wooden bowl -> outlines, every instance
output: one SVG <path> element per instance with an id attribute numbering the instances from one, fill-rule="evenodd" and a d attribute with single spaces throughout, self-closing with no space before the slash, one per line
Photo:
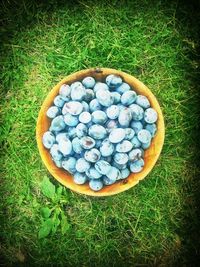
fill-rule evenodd
<path id="1" fill-rule="evenodd" d="M 70 75 L 65 78 L 60 82 L 51 90 L 46 98 L 43 103 L 40 110 L 37 122 L 36 131 L 36 136 L 38 148 L 42 159 L 45 165 L 49 171 L 57 180 L 68 188 L 79 193 L 92 196 L 108 196 L 116 194 L 124 191 L 136 185 L 141 180 L 145 178 L 150 172 L 158 159 L 161 152 L 164 141 L 164 136 L 165 132 L 164 121 L 161 109 L 158 102 L 156 98 L 153 94 L 144 84 L 134 77 L 121 71 L 113 69 L 105 68 L 98 69 L 100 68 L 92 69 L 88 69 L 79 71 Z M 156 136 L 153 138 L 151 146 L 145 151 L 144 157 L 145 165 L 143 169 L 140 173 L 131 173 L 127 179 L 118 181 L 118 182 L 112 185 L 103 187 L 104 188 L 97 192 L 92 191 L 89 187 L 87 183 L 83 185 L 78 185 L 73 182 L 72 175 L 68 173 L 64 170 L 57 167 L 55 165 L 51 158 L 49 151 L 43 146 L 42 142 L 42 138 L 43 134 L 47 131 L 50 125 L 51 120 L 46 117 L 46 112 L 53 102 L 54 97 L 58 94 L 60 86 L 65 83 L 70 84 L 75 81 L 82 80 L 85 76 L 90 76 L 94 77 L 98 81 L 103 81 L 108 74 L 117 74 L 121 76 L 123 80 L 132 86 L 138 94 L 141 94 L 147 96 L 152 106 L 158 113 L 157 130 Z"/>

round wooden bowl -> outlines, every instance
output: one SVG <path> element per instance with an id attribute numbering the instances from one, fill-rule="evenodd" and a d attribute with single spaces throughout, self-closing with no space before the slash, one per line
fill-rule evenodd
<path id="1" fill-rule="evenodd" d="M 161 109 L 158 102 L 156 98 L 153 94 L 144 84 L 134 77 L 121 71 L 115 70 L 116 69 L 103 68 L 99 69 L 99 68 L 92 69 L 88 69 L 79 71 L 70 75 L 65 78 L 60 82 L 51 90 L 46 98 L 43 103 L 40 110 L 37 122 L 36 131 L 36 136 L 38 148 L 42 159 L 45 165 L 49 171 L 57 180 L 68 188 L 79 193 L 92 196 L 108 196 L 116 194 L 124 191 L 136 185 L 141 180 L 145 178 L 150 172 L 158 159 L 161 152 L 164 141 L 164 136 L 165 132 L 164 121 Z M 98 81 L 104 81 L 106 76 L 110 74 L 117 74 L 121 76 L 123 80 L 132 86 L 137 93 L 147 96 L 152 106 L 158 113 L 157 130 L 156 136 L 153 138 L 151 146 L 145 151 L 144 157 L 145 165 L 143 169 L 140 173 L 131 173 L 127 179 L 118 181 L 118 182 L 112 185 L 103 187 L 104 188 L 97 192 L 92 191 L 89 187 L 87 183 L 83 185 L 78 185 L 73 182 L 72 175 L 66 171 L 57 167 L 52 160 L 49 151 L 43 146 L 42 142 L 42 138 L 43 134 L 47 131 L 50 125 L 50 119 L 46 116 L 46 112 L 53 102 L 54 97 L 58 94 L 60 86 L 65 83 L 70 85 L 72 82 L 82 80 L 85 76 L 90 76 L 94 77 Z"/>

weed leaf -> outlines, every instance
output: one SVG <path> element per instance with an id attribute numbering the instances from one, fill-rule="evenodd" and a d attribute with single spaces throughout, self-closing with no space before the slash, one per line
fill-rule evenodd
<path id="1" fill-rule="evenodd" d="M 51 210 L 47 207 L 43 207 L 41 210 L 42 217 L 45 218 L 49 218 L 49 217 L 51 214 Z"/>
<path id="2" fill-rule="evenodd" d="M 70 229 L 70 224 L 68 223 L 67 218 L 64 214 L 65 213 L 62 213 L 61 226 L 61 231 L 63 235 Z"/>
<path id="3" fill-rule="evenodd" d="M 48 177 L 45 177 L 42 182 L 41 185 L 41 190 L 44 195 L 49 198 L 53 199 L 55 195 L 55 187 L 50 181 Z"/>
<path id="4" fill-rule="evenodd" d="M 53 223 L 52 219 L 48 218 L 50 219 L 48 219 L 45 221 L 43 223 L 39 231 L 39 235 L 38 236 L 40 239 L 43 238 L 47 237 L 50 233 L 52 229 L 53 225 Z"/>
<path id="5" fill-rule="evenodd" d="M 58 209 L 56 209 L 54 215 L 52 219 L 53 222 L 52 233 L 55 233 L 56 232 L 59 225 L 60 225 L 60 221 L 59 216 L 60 210 Z"/>

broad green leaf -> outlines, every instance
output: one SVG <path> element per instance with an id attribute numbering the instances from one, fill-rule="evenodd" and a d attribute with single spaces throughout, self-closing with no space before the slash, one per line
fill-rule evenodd
<path id="1" fill-rule="evenodd" d="M 67 217 L 63 214 L 65 213 L 62 213 L 61 226 L 61 230 L 62 234 L 65 234 L 70 228 L 70 224 L 68 222 Z"/>
<path id="2" fill-rule="evenodd" d="M 51 211 L 48 207 L 44 207 L 41 209 L 41 213 L 43 217 L 43 218 L 47 218 L 51 215 Z"/>
<path id="3" fill-rule="evenodd" d="M 53 225 L 53 223 L 52 219 L 48 218 L 50 219 L 48 219 L 42 223 L 42 225 L 39 231 L 39 235 L 38 233 L 39 238 L 43 238 L 47 237 L 50 233 L 52 229 Z"/>
<path id="4" fill-rule="evenodd" d="M 50 181 L 48 177 L 45 177 L 42 182 L 41 185 L 41 189 L 43 194 L 47 197 L 53 199 L 55 195 L 55 187 Z"/>

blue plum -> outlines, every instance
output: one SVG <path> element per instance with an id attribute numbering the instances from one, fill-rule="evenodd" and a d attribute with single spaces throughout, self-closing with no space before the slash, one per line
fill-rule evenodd
<path id="1" fill-rule="evenodd" d="M 123 140 L 123 141 L 117 144 L 116 147 L 116 151 L 119 152 L 124 153 L 128 152 L 133 148 L 133 144 L 129 141 L 127 140 Z"/>
<path id="2" fill-rule="evenodd" d="M 71 93 L 71 87 L 69 85 L 65 84 L 61 85 L 61 86 L 59 90 L 59 93 L 62 97 L 67 98 L 69 98 Z"/>
<path id="3" fill-rule="evenodd" d="M 61 139 L 58 144 L 59 151 L 65 156 L 70 155 L 72 152 L 72 144 L 70 140 L 68 139 Z"/>
<path id="4" fill-rule="evenodd" d="M 49 117 L 51 119 L 52 119 L 59 115 L 60 113 L 60 109 L 56 106 L 52 106 L 47 110 L 46 114 L 48 118 Z"/>
<path id="5" fill-rule="evenodd" d="M 104 124 L 107 120 L 107 116 L 105 112 L 100 110 L 96 110 L 98 111 L 94 111 L 92 114 L 92 122 L 96 124 Z"/>
<path id="6" fill-rule="evenodd" d="M 130 174 L 130 170 L 128 168 L 124 168 L 126 169 L 121 170 L 121 179 L 126 179 Z"/>
<path id="7" fill-rule="evenodd" d="M 114 157 L 114 161 L 119 164 L 122 165 L 127 163 L 128 161 L 128 155 L 126 153 L 122 153 L 116 152 L 118 153 L 115 153 Z"/>
<path id="8" fill-rule="evenodd" d="M 99 179 L 102 175 L 103 174 L 99 173 L 97 169 L 93 167 L 89 168 L 86 172 L 86 175 L 91 179 Z"/>
<path id="9" fill-rule="evenodd" d="M 77 101 L 81 101 L 85 98 L 86 94 L 86 90 L 84 86 L 81 84 L 82 85 L 74 86 L 71 85 L 71 99 Z"/>
<path id="10" fill-rule="evenodd" d="M 123 164 L 121 164 L 117 163 L 113 160 L 111 164 L 113 164 L 111 165 L 117 168 L 117 169 L 122 170 L 126 168 L 127 168 L 127 163 Z"/>
<path id="11" fill-rule="evenodd" d="M 137 148 L 132 150 L 128 153 L 129 161 L 131 162 L 136 161 L 140 159 L 141 159 L 141 158 L 143 155 L 142 150 Z"/>
<path id="12" fill-rule="evenodd" d="M 94 191 L 98 191 L 102 189 L 103 187 L 103 183 L 101 179 L 91 179 L 89 182 L 89 187 Z"/>
<path id="13" fill-rule="evenodd" d="M 89 104 L 90 113 L 91 112 L 93 112 L 97 110 L 101 110 L 102 109 L 102 105 L 99 103 L 98 99 L 94 98 Z"/>
<path id="14" fill-rule="evenodd" d="M 104 141 L 102 143 L 100 147 L 100 151 L 102 156 L 107 157 L 112 155 L 114 151 L 114 145 L 108 140 L 110 139 L 104 139 Z"/>
<path id="15" fill-rule="evenodd" d="M 118 128 L 118 124 L 119 125 L 117 120 L 108 120 L 105 125 L 108 132 L 109 133 L 114 129 Z"/>
<path id="16" fill-rule="evenodd" d="M 83 106 L 80 102 L 76 101 L 71 101 L 67 103 L 65 103 L 64 107 L 63 105 L 62 114 L 64 115 L 68 113 L 71 113 L 69 114 L 76 116 L 74 115 L 79 115 L 82 111 L 83 110 Z"/>
<path id="17" fill-rule="evenodd" d="M 90 109 L 88 103 L 85 101 L 81 101 L 81 103 L 83 107 L 82 111 L 87 111 L 88 113 Z"/>
<path id="18" fill-rule="evenodd" d="M 42 140 L 43 144 L 45 147 L 45 148 L 50 149 L 53 145 L 55 143 L 56 139 L 52 132 L 48 131 L 44 133 L 43 136 Z"/>
<path id="19" fill-rule="evenodd" d="M 65 102 L 61 96 L 59 95 L 58 95 L 54 98 L 54 102 L 55 106 L 60 107 L 58 108 L 62 108 Z"/>
<path id="20" fill-rule="evenodd" d="M 141 143 L 149 143 L 151 140 L 151 135 L 149 131 L 145 129 L 143 129 L 139 131 L 137 135 L 138 139 Z"/>
<path id="21" fill-rule="evenodd" d="M 149 148 L 151 144 L 151 141 L 147 142 L 149 143 L 142 143 L 141 147 L 145 150 Z"/>
<path id="22" fill-rule="evenodd" d="M 122 128 L 116 128 L 118 129 L 113 129 L 109 135 L 109 141 L 112 143 L 118 143 L 122 141 L 125 137 L 125 130 Z"/>
<path id="23" fill-rule="evenodd" d="M 76 167 L 75 169 L 76 163 L 76 159 L 74 157 L 70 157 L 68 158 L 63 160 L 62 163 L 62 168 L 68 171 L 69 173 L 74 174 L 76 171 Z"/>
<path id="24" fill-rule="evenodd" d="M 137 136 L 135 136 L 130 140 L 133 146 L 133 148 L 137 148 L 141 147 L 141 143 L 138 139 Z"/>
<path id="25" fill-rule="evenodd" d="M 92 118 L 91 114 L 89 112 L 85 111 L 83 112 L 79 115 L 79 121 L 82 123 L 86 124 L 90 122 Z"/>
<path id="26" fill-rule="evenodd" d="M 50 153 L 53 159 L 53 160 L 57 161 L 62 159 L 63 156 L 59 149 L 58 144 L 53 144 L 53 145 L 50 149 Z"/>
<path id="27" fill-rule="evenodd" d="M 108 107 L 112 105 L 114 101 L 114 99 L 111 94 L 108 90 L 98 90 L 96 93 L 96 97 L 99 102 L 102 106 Z"/>
<path id="28" fill-rule="evenodd" d="M 120 111 L 118 120 L 120 125 L 123 127 L 128 127 L 130 123 L 130 122 L 132 119 L 132 113 L 130 109 L 128 108 L 126 108 Z"/>
<path id="29" fill-rule="evenodd" d="M 66 131 L 67 131 L 69 138 L 72 139 L 76 137 L 77 137 L 76 131 L 76 127 L 67 127 Z"/>
<path id="30" fill-rule="evenodd" d="M 157 127 L 155 123 L 151 123 L 153 124 L 146 124 L 145 129 L 149 131 L 150 132 L 152 137 L 154 137 L 157 131 Z"/>
<path id="31" fill-rule="evenodd" d="M 134 137 L 135 133 L 135 131 L 131 128 L 125 128 L 125 138 L 126 140 L 130 140 Z"/>
<path id="32" fill-rule="evenodd" d="M 60 140 L 64 140 L 68 139 L 68 134 L 64 131 L 59 133 L 56 135 L 56 142 L 59 142 Z"/>
<path id="33" fill-rule="evenodd" d="M 143 129 L 143 125 L 141 121 L 132 121 L 130 125 L 131 127 L 135 132 L 135 134 L 138 134 L 139 131 Z"/>
<path id="34" fill-rule="evenodd" d="M 85 77 L 82 81 L 82 83 L 85 87 L 86 88 L 93 88 L 95 84 L 95 79 L 93 77 L 87 76 L 89 77 Z"/>
<path id="35" fill-rule="evenodd" d="M 123 93 L 130 90 L 131 89 L 129 84 L 128 84 L 124 82 L 119 86 L 117 87 L 116 91 L 122 95 Z"/>
<path id="36" fill-rule="evenodd" d="M 91 89 L 86 89 L 86 94 L 84 98 L 84 101 L 89 102 L 94 98 L 94 91 Z"/>
<path id="37" fill-rule="evenodd" d="M 136 104 L 132 104 L 128 107 L 130 108 L 132 112 L 132 116 L 133 120 L 134 120 L 138 121 L 143 119 L 144 115 L 144 111 L 143 108 Z"/>
<path id="38" fill-rule="evenodd" d="M 76 166 L 75 167 L 78 172 L 83 173 L 89 170 L 91 165 L 90 163 L 83 158 L 79 158 L 76 162 Z"/>
<path id="39" fill-rule="evenodd" d="M 95 139 L 97 139 L 97 140 L 105 138 L 107 133 L 106 129 L 101 125 L 97 124 L 95 124 L 90 127 L 89 128 L 89 135 Z"/>
<path id="40" fill-rule="evenodd" d="M 61 168 L 62 166 L 62 161 L 60 160 L 56 160 L 52 158 L 55 164 L 58 168 Z"/>
<path id="41" fill-rule="evenodd" d="M 116 177 L 115 179 L 111 179 L 104 175 L 102 178 L 103 184 L 106 185 L 111 185 L 115 183 L 116 181 Z"/>
<path id="42" fill-rule="evenodd" d="M 137 173 L 141 172 L 144 166 L 144 161 L 142 158 L 138 160 L 130 163 L 130 168 L 131 172 L 136 173 Z"/>
<path id="43" fill-rule="evenodd" d="M 83 136 L 80 140 L 80 142 L 81 146 L 85 149 L 90 149 L 94 147 L 95 145 L 95 141 L 92 137 L 88 136 Z"/>
<path id="44" fill-rule="evenodd" d="M 90 149 L 92 150 L 87 150 L 84 154 L 84 158 L 88 161 L 93 163 L 97 162 L 100 158 L 101 157 L 101 153 L 95 148 Z"/>
<path id="45" fill-rule="evenodd" d="M 56 117 L 51 121 L 51 129 L 56 132 L 57 132 L 61 131 L 65 129 L 66 125 L 64 121 L 64 117 L 61 115 L 60 115 Z"/>
<path id="46" fill-rule="evenodd" d="M 119 170 L 120 169 L 116 169 L 118 168 L 112 166 L 110 170 L 106 175 L 109 179 L 117 181 L 116 180 L 122 179 L 121 178 L 121 174 Z"/>
<path id="47" fill-rule="evenodd" d="M 136 95 L 135 91 L 131 90 L 129 91 L 127 91 L 122 94 L 121 99 L 121 103 L 126 106 L 130 105 L 130 104 L 134 103 L 137 97 L 137 93 Z"/>
<path id="48" fill-rule="evenodd" d="M 107 84 L 101 82 L 97 82 L 94 87 L 93 89 L 95 93 L 99 90 L 103 91 L 104 90 L 109 90 L 109 88 Z"/>
<path id="49" fill-rule="evenodd" d="M 118 106 L 116 105 L 112 105 L 106 109 L 106 113 L 108 118 L 111 119 L 117 119 L 119 115 L 120 111 Z"/>
<path id="50" fill-rule="evenodd" d="M 80 138 L 87 135 L 88 130 L 86 125 L 82 123 L 79 123 L 76 127 L 76 134 L 78 138 Z"/>
<path id="51" fill-rule="evenodd" d="M 112 75 L 108 75 L 106 78 L 106 82 L 108 86 L 112 89 L 113 89 L 120 86 L 122 83 L 122 79 L 119 75 L 111 74 Z"/>
<path id="52" fill-rule="evenodd" d="M 147 97 L 143 95 L 138 95 L 136 99 L 136 104 L 137 104 L 143 108 L 146 109 L 150 107 L 150 103 Z"/>
<path id="53" fill-rule="evenodd" d="M 81 145 L 81 140 L 77 137 L 76 137 L 72 139 L 72 147 L 74 152 L 78 154 L 82 154 L 80 153 L 83 152 L 83 147 Z"/>
<path id="54" fill-rule="evenodd" d="M 111 97 L 112 97 L 114 101 L 113 104 L 116 104 L 120 103 L 121 97 L 121 95 L 117 92 L 111 92 Z"/>
<path id="55" fill-rule="evenodd" d="M 146 122 L 152 124 L 150 123 L 155 123 L 157 121 L 158 117 L 158 115 L 155 109 L 151 108 L 149 108 L 145 110 L 144 115 L 144 119 Z"/>
<path id="56" fill-rule="evenodd" d="M 96 165 L 94 165 L 96 170 L 103 175 L 106 175 L 111 169 L 111 165 L 107 162 L 103 160 L 99 160 L 99 161 L 94 164 Z"/>
<path id="57" fill-rule="evenodd" d="M 82 173 L 76 172 L 74 175 L 74 182 L 79 185 L 81 185 L 85 183 L 86 183 L 86 182 L 88 179 L 86 175 Z"/>
<path id="58" fill-rule="evenodd" d="M 74 116 L 69 113 L 68 113 L 64 115 L 64 121 L 66 124 L 67 125 L 72 127 L 73 126 L 77 126 L 79 122 L 79 121 L 77 116 Z"/>
<path id="59" fill-rule="evenodd" d="M 95 142 L 95 146 L 96 148 L 100 148 L 102 144 L 102 140 L 96 140 Z"/>

